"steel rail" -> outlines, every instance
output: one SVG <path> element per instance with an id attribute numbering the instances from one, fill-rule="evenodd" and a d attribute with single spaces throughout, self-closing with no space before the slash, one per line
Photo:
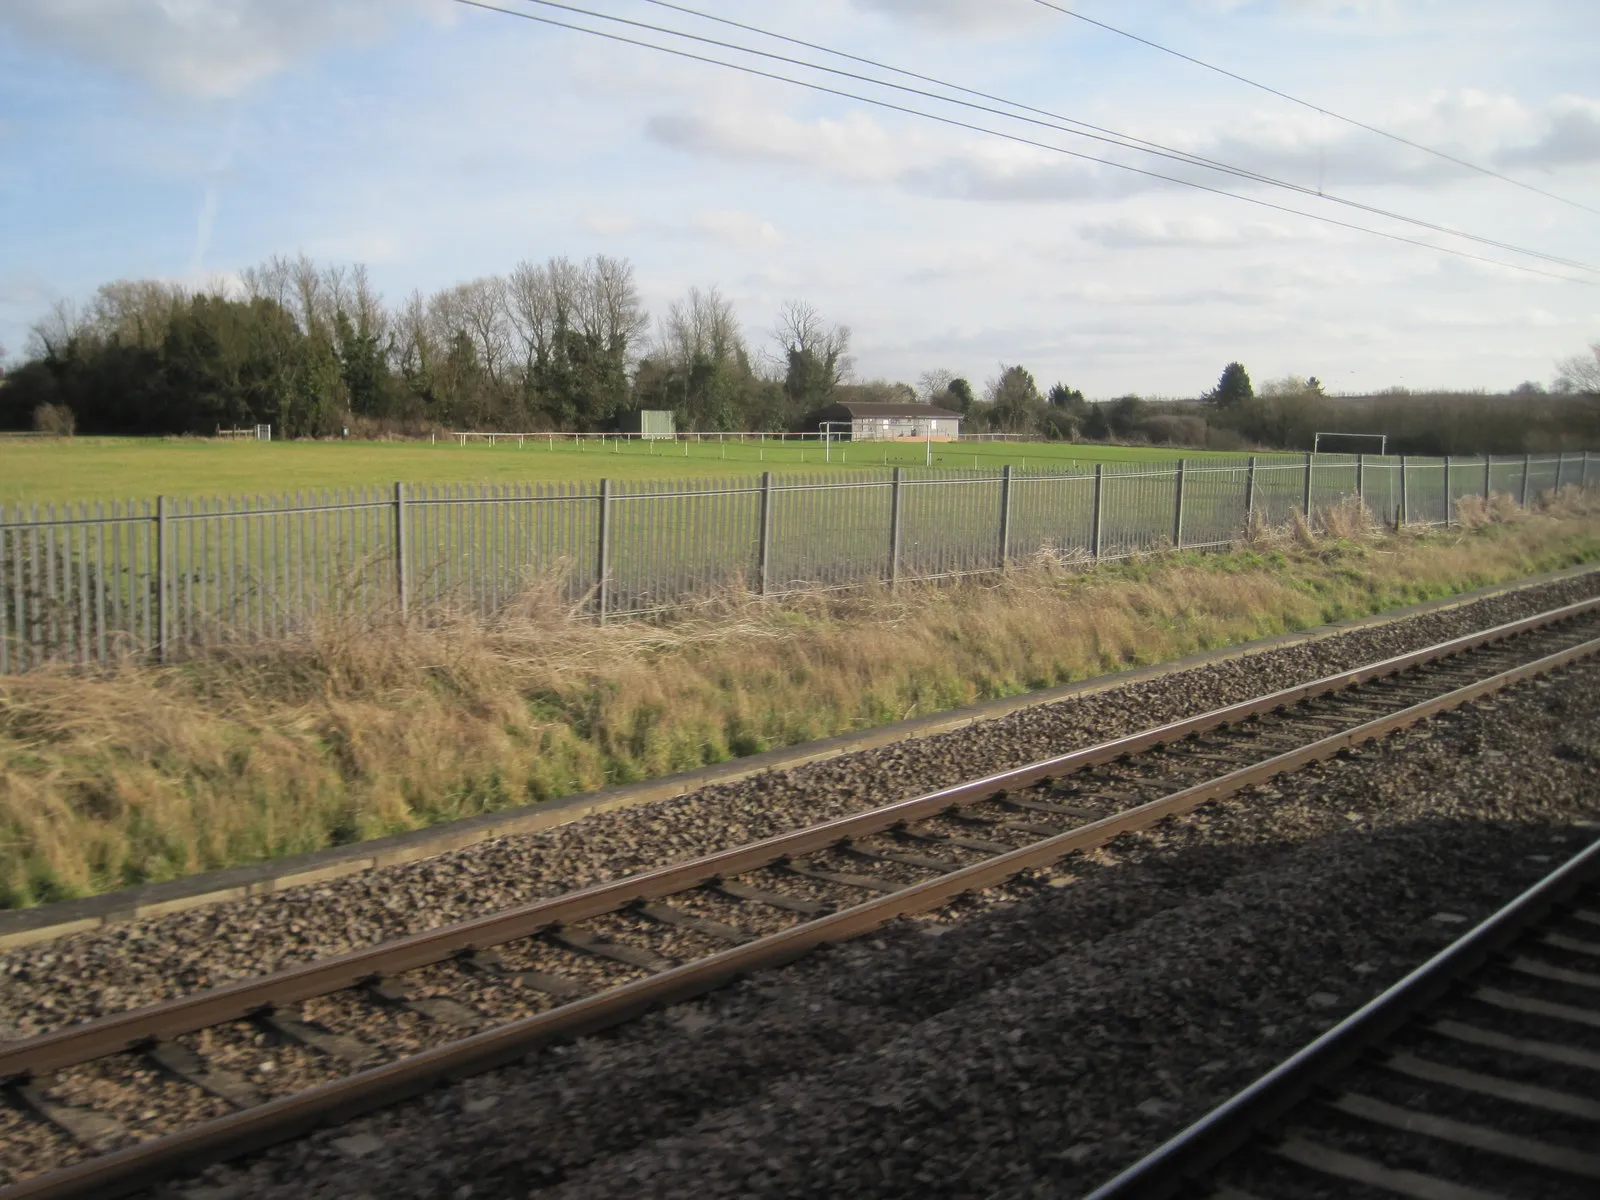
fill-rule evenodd
<path id="1" fill-rule="evenodd" d="M 705 993 L 751 971 L 783 965 L 822 944 L 856 937 L 892 919 L 933 908 L 966 892 L 993 885 L 1025 869 L 1049 864 L 1072 852 L 1086 850 L 1283 774 L 1600 652 L 1598 637 L 1254 764 L 1041 841 L 722 952 L 391 1063 L 0 1189 L 0 1200 L 67 1200 L 79 1197 L 115 1197 L 141 1190 L 170 1175 L 259 1149 L 406 1099 L 443 1082 L 506 1065 L 545 1045 L 600 1031 L 660 1007 Z"/>
<path id="2" fill-rule="evenodd" d="M 63 1028 L 0 1047 L 0 1081 L 36 1076 L 128 1050 L 146 1041 L 167 1039 L 444 961 L 456 955 L 539 934 L 554 927 L 611 913 L 637 901 L 659 899 L 726 876 L 741 874 L 994 796 L 1223 727 L 1600 610 L 1600 597 L 1565 606 L 1133 734 L 801 830 L 359 950 Z"/>
<path id="3" fill-rule="evenodd" d="M 1409 1022 L 1420 1010 L 1441 997 L 1600 875 L 1600 841 L 1595 842 L 1463 936 L 1259 1079 L 1091 1193 L 1086 1200 L 1166 1200 L 1244 1145 L 1266 1124 L 1290 1110 L 1329 1074 L 1347 1065 Z"/>

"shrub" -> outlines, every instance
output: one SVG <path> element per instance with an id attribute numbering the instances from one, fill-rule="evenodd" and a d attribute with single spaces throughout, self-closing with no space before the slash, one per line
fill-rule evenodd
<path id="1" fill-rule="evenodd" d="M 52 436 L 61 437 L 72 437 L 76 427 L 76 418 L 71 408 L 65 405 L 45 403 L 36 407 L 33 416 L 34 431 Z"/>

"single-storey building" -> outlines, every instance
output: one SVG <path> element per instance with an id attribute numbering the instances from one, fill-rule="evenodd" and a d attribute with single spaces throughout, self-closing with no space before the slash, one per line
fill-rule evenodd
<path id="1" fill-rule="evenodd" d="M 809 413 L 800 424 L 803 432 L 828 432 L 842 439 L 858 441 L 901 439 L 947 441 L 959 439 L 962 414 L 928 404 L 910 403 L 872 403 L 838 402 Z"/>

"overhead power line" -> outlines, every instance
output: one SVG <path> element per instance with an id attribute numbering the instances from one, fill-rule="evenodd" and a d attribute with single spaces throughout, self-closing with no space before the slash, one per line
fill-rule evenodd
<path id="1" fill-rule="evenodd" d="M 1066 7 L 1049 0 L 1033 0 L 1041 6 L 1228 78 L 1364 131 L 1567 205 L 1598 215 L 1600 210 L 1497 171 L 1340 113 L 1258 81 Z"/>
<path id="2" fill-rule="evenodd" d="M 587 15 L 829 73 L 1067 133 L 1285 189 L 1350 208 L 1580 270 L 1596 271 L 1588 264 L 1471 233 L 1311 187 L 1094 124 L 862 56 L 709 13 L 667 0 L 644 0 L 656 6 L 868 66 L 1047 119 L 1042 120 L 863 75 L 731 43 L 580 8 L 553 0 L 526 0 L 533 3 Z"/>
<path id="3" fill-rule="evenodd" d="M 1361 233 L 1515 271 L 1591 286 L 1588 280 L 1483 255 L 1302 210 L 1190 180 L 1091 155 L 955 118 L 726 60 L 617 33 L 592 28 L 534 13 L 504 8 L 481 0 L 454 0 L 465 6 L 495 13 L 724 68 L 905 114 L 951 127 L 979 133 L 1064 156 L 1108 166 L 1131 173 Z"/>
<path id="4" fill-rule="evenodd" d="M 665 0 L 645 0 L 666 8 L 836 56 L 1021 110 L 1023 115 L 1000 108 L 756 48 L 620 16 L 556 0 L 525 0 L 525 2 L 791 65 L 1068 134 L 1310 196 L 1362 212 L 1513 253 L 1591 273 L 1600 273 L 1600 269 L 1590 264 L 1462 230 L 1289 181 L 1064 116 L 866 58 L 723 18 Z"/>

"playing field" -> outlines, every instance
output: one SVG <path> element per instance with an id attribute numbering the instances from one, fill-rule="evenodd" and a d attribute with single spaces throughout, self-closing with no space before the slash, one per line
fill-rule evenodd
<path id="1" fill-rule="evenodd" d="M 0 439 L 0 504 L 185 496 L 270 495 L 391 483 L 501 483 L 748 475 L 769 470 L 928 465 L 924 443 L 836 443 L 826 451 L 820 444 L 718 440 L 708 434 L 703 441 L 554 444 L 531 437 L 520 447 L 513 441 L 495 444 L 340 442 L 223 442 L 206 439 L 131 439 L 82 437 L 68 440 Z M 1065 467 L 1100 462 L 1208 457 L 1208 452 L 1163 448 L 1037 443 L 934 443 L 931 465 L 944 468 Z"/>

